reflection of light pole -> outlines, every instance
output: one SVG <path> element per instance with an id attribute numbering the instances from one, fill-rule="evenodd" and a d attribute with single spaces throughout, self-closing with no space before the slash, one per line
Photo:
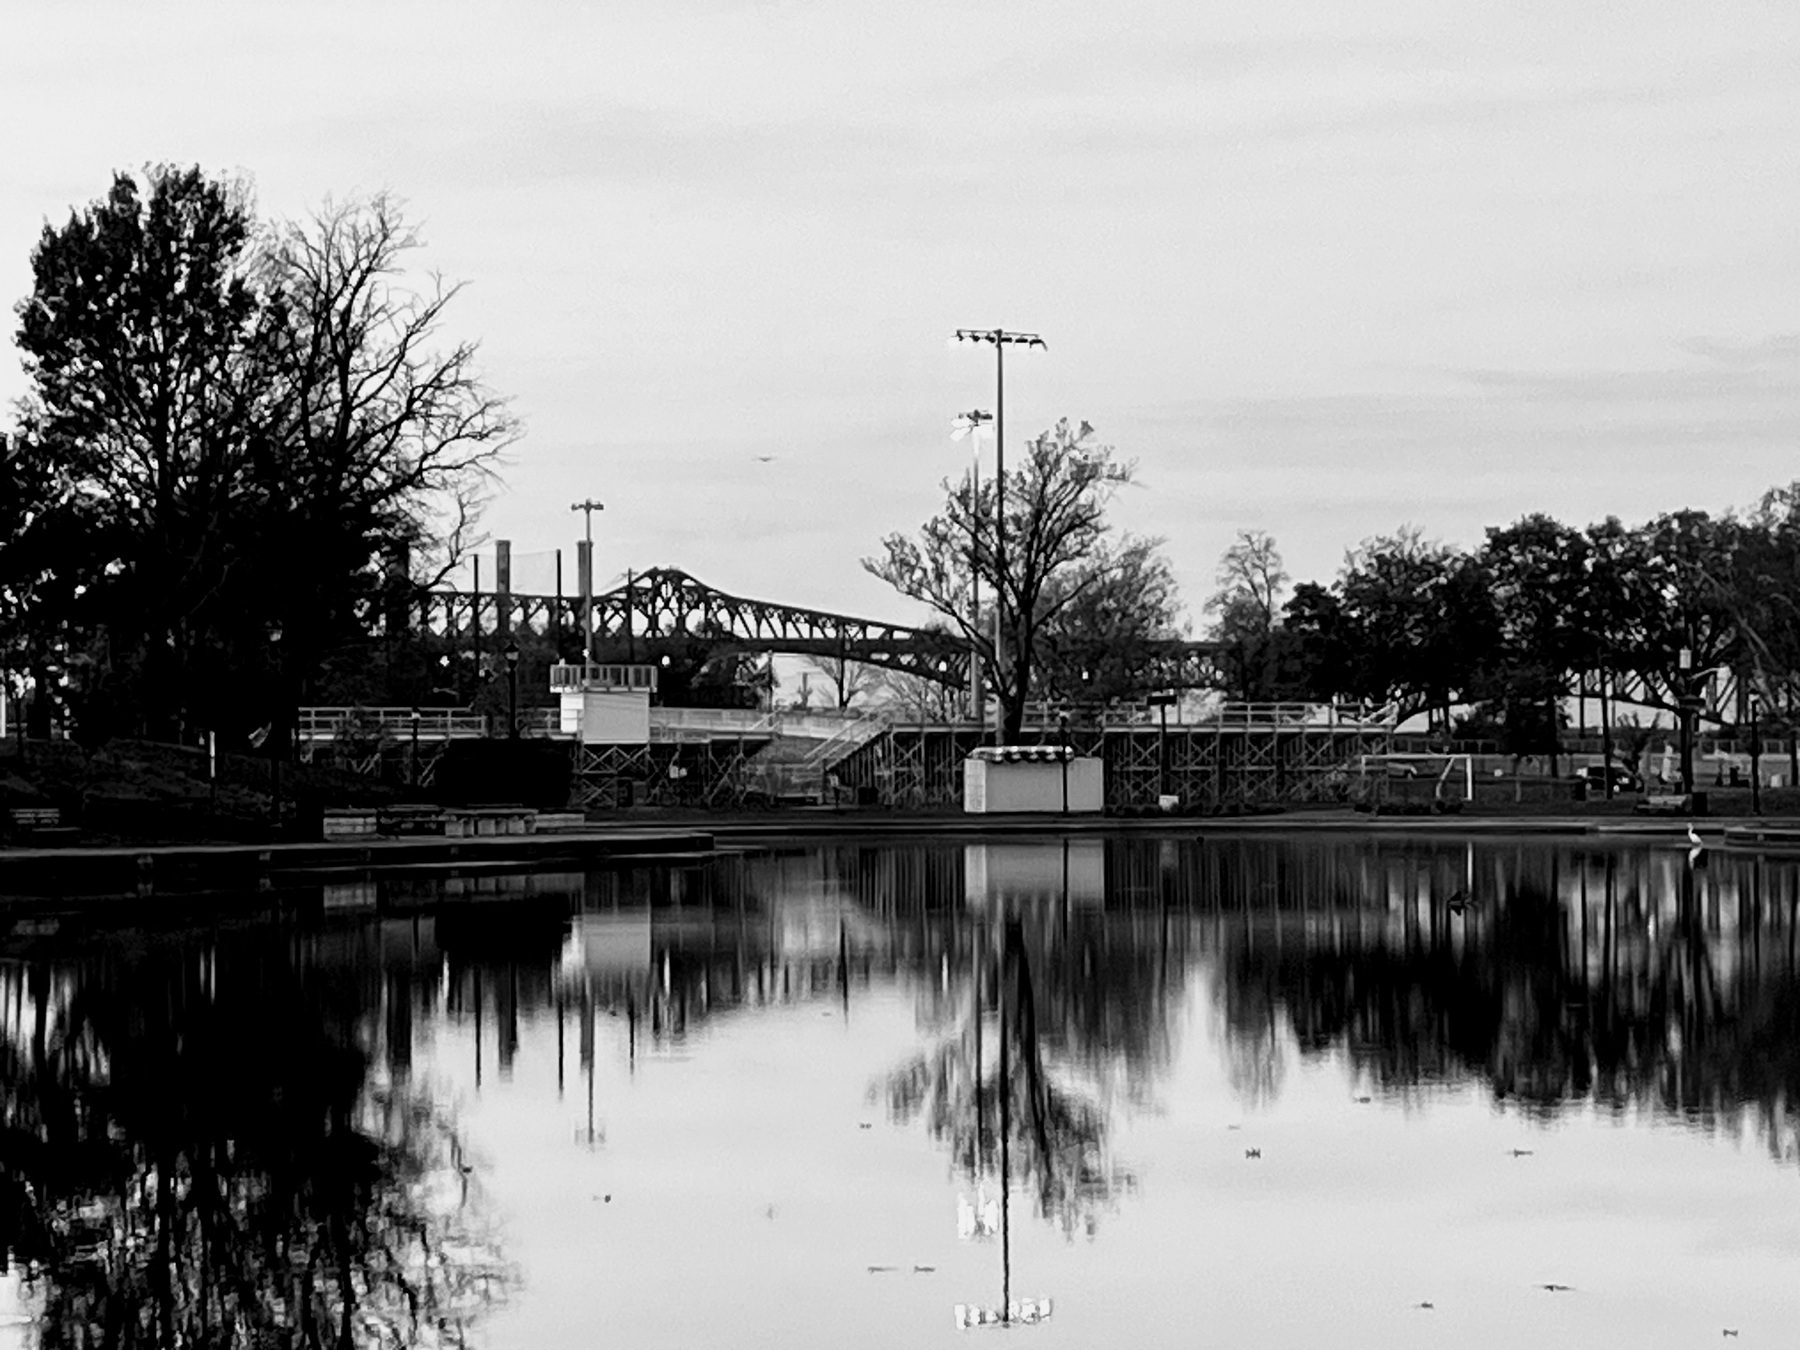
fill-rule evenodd
<path id="1" fill-rule="evenodd" d="M 503 653 L 508 668 L 509 690 L 509 739 L 517 739 L 518 733 L 517 704 L 518 700 L 518 667 L 521 653 L 516 641 L 509 639 Z"/>
<path id="2" fill-rule="evenodd" d="M 1069 812 L 1069 768 L 1072 751 L 1069 738 L 1070 718 L 1067 710 L 1058 714 L 1060 733 L 1059 759 L 1061 766 L 1061 780 L 1062 814 L 1067 816 Z"/>
<path id="3" fill-rule="evenodd" d="M 1039 335 L 997 329 L 991 330 L 958 329 L 955 335 L 958 341 L 992 343 L 996 352 L 996 405 L 995 416 L 997 463 L 996 543 L 995 550 L 997 592 L 996 597 L 996 679 L 1007 679 L 1007 665 L 1004 647 L 1007 572 L 1005 544 L 1005 516 L 1007 483 L 1004 465 L 1004 347 L 1009 344 L 1043 348 L 1048 346 Z M 996 733 L 995 744 L 1000 744 L 1004 738 L 1003 725 Z"/>
<path id="4" fill-rule="evenodd" d="M 979 449 L 981 424 L 993 421 L 993 414 L 982 410 L 973 410 L 953 418 L 952 438 L 958 440 L 966 435 L 971 437 L 973 450 L 971 477 L 970 523 L 971 609 L 969 629 L 973 633 L 980 634 L 980 606 L 978 533 L 979 509 Z M 971 714 L 979 723 L 985 721 L 980 652 L 971 648 L 970 686 Z"/>
<path id="5" fill-rule="evenodd" d="M 283 690 L 281 649 L 282 633 L 280 625 L 271 625 L 269 636 L 275 674 L 276 709 L 271 729 L 270 742 L 272 757 L 272 810 L 275 828 L 279 830 L 282 812 L 281 761 L 281 745 L 285 712 L 285 696 Z"/>
<path id="6" fill-rule="evenodd" d="M 1003 937 L 999 965 L 1000 984 L 996 994 L 999 1050 L 998 1085 L 1000 1100 L 1000 1180 L 999 1225 L 1002 1261 L 1002 1300 L 997 1310 L 960 1303 L 955 1307 L 956 1324 L 961 1328 L 990 1325 L 1036 1324 L 1052 1315 L 1051 1299 L 1025 1299 L 1015 1305 L 1011 1297 L 1010 1238 L 1010 1059 L 1007 1035 L 1007 1008 L 1009 987 L 1017 989 L 1017 974 L 1010 982 L 1007 977 L 1011 944 Z M 992 1233 L 992 1224 L 983 1217 L 985 1206 L 977 1212 L 969 1236 L 986 1236 Z M 978 957 L 977 976 L 985 959 L 985 950 Z M 976 1116 L 980 1120 L 978 1091 Z M 978 1146 L 977 1167 L 982 1162 Z"/>
<path id="7" fill-rule="evenodd" d="M 1003 1276 L 1001 1318 L 1003 1322 L 1010 1322 L 1010 1089 L 1006 1010 L 1007 984 L 1003 967 L 998 1011 L 999 1051 L 1001 1176 L 1001 1227 Z"/>

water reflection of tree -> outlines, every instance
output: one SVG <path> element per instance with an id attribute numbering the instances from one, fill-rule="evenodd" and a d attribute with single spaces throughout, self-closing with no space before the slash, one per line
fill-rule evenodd
<path id="1" fill-rule="evenodd" d="M 1044 981 L 1038 972 L 1045 967 L 1067 971 L 1067 966 L 1030 951 L 1021 921 L 1005 919 L 997 943 L 985 927 L 957 942 L 932 1014 L 938 1037 L 928 1048 L 892 1072 L 884 1085 L 891 1113 L 904 1122 L 922 1117 L 930 1133 L 949 1147 L 954 1166 L 974 1183 L 1004 1172 L 1033 1195 L 1039 1212 L 1069 1232 L 1094 1230 L 1098 1216 L 1132 1182 L 1129 1172 L 1110 1158 L 1108 1107 L 1090 1085 L 1070 1081 L 1083 1056 L 1091 1066 L 1100 1049 L 1068 1033 L 1087 1024 L 1067 1018 L 1069 1004 L 1041 998 L 1058 984 Z M 1055 1038 L 1045 1034 L 1049 1025 L 1061 1029 Z"/>
<path id="2" fill-rule="evenodd" d="M 1234 1055 L 1266 1041 L 1271 1015 L 1286 1022 L 1303 1054 L 1343 1052 L 1361 1075 L 1392 1091 L 1476 1076 L 1497 1096 L 1549 1114 L 1581 1101 L 1616 1109 L 1645 1106 L 1701 1123 L 1736 1125 L 1749 1116 L 1778 1154 L 1798 1151 L 1793 1103 L 1800 1099 L 1800 974 L 1795 963 L 1800 871 L 1722 854 L 1696 872 L 1676 854 L 1541 852 L 1497 868 L 1463 914 L 1446 909 L 1447 893 L 1405 897 L 1368 893 L 1352 899 L 1374 921 L 1353 928 L 1290 928 L 1283 943 L 1226 939 L 1220 952 L 1221 998 Z"/>
<path id="3" fill-rule="evenodd" d="M 468 1206 L 468 1174 L 451 1121 L 405 1083 L 369 1083 L 366 999 L 346 975 L 297 969 L 284 938 L 244 938 L 212 952 L 179 945 L 51 973 L 32 966 L 27 1021 L 0 1042 L 0 1248 L 30 1273 L 43 1345 L 262 1347 L 458 1345 L 503 1288 L 503 1268 Z"/>

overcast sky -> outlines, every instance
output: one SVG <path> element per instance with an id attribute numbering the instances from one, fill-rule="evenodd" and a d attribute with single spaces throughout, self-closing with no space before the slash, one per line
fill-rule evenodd
<path id="1" fill-rule="evenodd" d="M 0 293 L 11 303 L 29 288 L 28 254 L 43 224 L 104 193 L 112 170 L 166 160 L 252 176 L 264 213 L 299 215 L 327 196 L 386 187 L 404 198 L 428 245 L 419 261 L 469 283 L 452 316 L 526 425 L 486 528 L 528 553 L 576 538 L 575 498 L 600 497 L 598 570 L 678 565 L 725 590 L 897 619 L 913 612 L 858 566 L 884 533 L 922 522 L 967 454 L 946 437 L 952 413 L 993 403 L 992 355 L 945 341 L 958 325 L 1038 330 L 1050 348 L 1008 361 L 1009 444 L 1064 417 L 1087 420 L 1141 470 L 1115 514 L 1128 527 L 1166 536 L 1195 617 L 1236 529 L 1269 529 L 1297 578 L 1328 577 L 1358 540 L 1409 523 L 1461 544 L 1534 508 L 1574 521 L 1740 504 L 1800 474 L 1800 15 L 1790 0 L 1634 3 L 1094 3 L 576 4 L 46 4 L 0 1 Z M 25 389 L 7 322 L 0 398 Z"/>

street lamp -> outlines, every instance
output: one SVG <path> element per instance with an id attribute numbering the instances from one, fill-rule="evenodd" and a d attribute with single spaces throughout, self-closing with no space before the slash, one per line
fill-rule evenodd
<path id="1" fill-rule="evenodd" d="M 1693 793 L 1693 706 L 1692 673 L 1693 657 L 1691 648 L 1684 647 L 1678 650 L 1679 685 L 1677 698 L 1680 748 L 1680 789 L 1684 795 Z"/>
<path id="2" fill-rule="evenodd" d="M 1760 696 L 1754 689 L 1749 695 L 1750 737 L 1750 772 L 1752 809 L 1753 815 L 1760 815 L 1761 809 L 1760 782 L 1760 747 L 1759 730 Z"/>
<path id="3" fill-rule="evenodd" d="M 958 342 L 990 343 L 996 350 L 996 391 L 995 432 L 997 456 L 996 477 L 997 486 L 995 563 L 997 588 L 996 603 L 996 678 L 1006 679 L 1007 662 L 1001 639 L 1005 631 L 1006 585 L 1007 577 L 1005 541 L 1006 478 L 1004 464 L 1004 350 L 1009 344 L 1047 349 L 1047 344 L 1036 334 L 1010 331 L 998 328 L 992 330 L 958 329 L 954 335 Z M 995 738 L 996 746 L 1004 740 L 1003 728 L 997 727 Z"/>
<path id="4" fill-rule="evenodd" d="M 1159 808 L 1169 794 L 1168 783 L 1169 766 L 1168 759 L 1168 708 L 1179 700 L 1177 694 L 1165 691 L 1150 695 L 1146 700 L 1147 704 L 1157 709 L 1159 716 L 1158 762 L 1158 784 Z"/>
<path id="5" fill-rule="evenodd" d="M 518 739 L 518 730 L 517 706 L 518 700 L 518 667 L 521 652 L 515 640 L 510 638 L 503 652 L 508 671 L 509 691 L 509 739 Z"/>
<path id="6" fill-rule="evenodd" d="M 984 410 L 972 410 L 954 417 L 952 424 L 952 440 L 960 440 L 966 436 L 971 438 L 973 451 L 971 477 L 970 521 L 971 611 L 969 629 L 979 634 L 980 626 L 978 523 L 979 503 L 979 458 L 980 430 L 983 424 L 993 422 L 993 414 Z M 970 714 L 979 721 L 985 721 L 980 654 L 971 648 L 970 683 Z M 996 606 L 995 644 L 998 651 L 998 611 Z"/>
<path id="7" fill-rule="evenodd" d="M 602 503 L 591 498 L 571 505 L 571 510 L 584 512 L 584 565 L 579 568 L 580 576 L 584 664 L 593 665 L 593 634 L 592 611 L 593 580 L 592 519 L 593 512 L 605 509 Z"/>
<path id="8" fill-rule="evenodd" d="M 411 735 L 409 765 L 410 769 L 410 782 L 415 788 L 419 782 L 418 746 L 421 716 L 421 709 L 415 705 L 410 712 L 410 729 Z"/>

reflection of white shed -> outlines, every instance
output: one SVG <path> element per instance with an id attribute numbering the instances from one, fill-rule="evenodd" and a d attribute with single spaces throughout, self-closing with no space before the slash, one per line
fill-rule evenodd
<path id="1" fill-rule="evenodd" d="M 561 961 L 564 971 L 585 971 L 591 974 L 635 974 L 650 970 L 652 958 L 652 927 L 650 910 L 646 909 L 574 916 Z"/>
<path id="2" fill-rule="evenodd" d="M 1080 839 L 1073 840 L 970 844 L 964 847 L 965 900 L 972 906 L 988 906 L 1010 901 L 1052 902 L 1097 907 L 1105 904 L 1105 846 L 1102 840 Z"/>

